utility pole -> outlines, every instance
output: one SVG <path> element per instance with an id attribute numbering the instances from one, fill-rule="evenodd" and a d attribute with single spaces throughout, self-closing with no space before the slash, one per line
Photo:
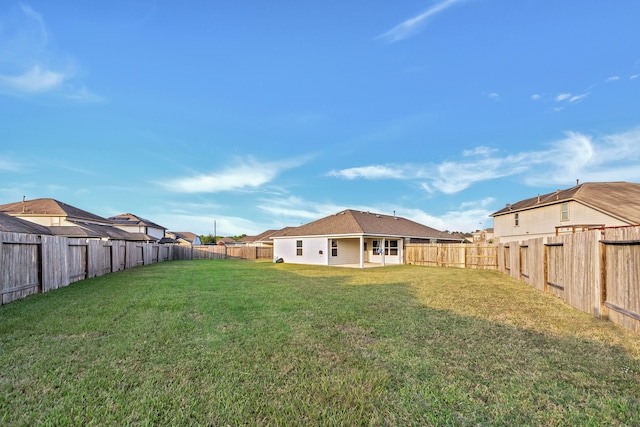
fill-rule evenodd
<path id="1" fill-rule="evenodd" d="M 214 220 L 214 230 L 213 243 L 215 244 L 217 243 L 217 239 L 216 235 L 217 237 L 216 224 L 216 220 Z"/>

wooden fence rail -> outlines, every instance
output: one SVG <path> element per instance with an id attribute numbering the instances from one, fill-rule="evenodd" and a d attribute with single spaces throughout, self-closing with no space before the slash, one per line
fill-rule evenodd
<path id="1" fill-rule="evenodd" d="M 578 309 L 600 318 L 608 319 L 636 333 L 640 333 L 640 226 L 587 231 L 579 233 L 491 245 L 425 244 L 407 244 L 404 250 L 404 261 L 408 264 L 484 269 L 496 269 L 541 291 L 552 294 Z M 194 246 L 164 245 L 149 243 L 76 239 L 55 236 L 0 232 L 0 305 L 34 294 L 64 287 L 76 281 L 139 266 L 167 260 L 240 258 L 245 259 L 273 259 L 273 249 L 268 247 L 229 247 L 212 245 Z"/>
<path id="2" fill-rule="evenodd" d="M 602 319 L 608 319 L 636 333 L 640 333 L 640 226 L 587 231 L 573 234 L 498 244 L 497 250 L 498 270 L 539 290 L 553 295 L 563 300 L 573 307 Z"/>
<path id="3" fill-rule="evenodd" d="M 446 267 L 468 268 L 479 269 L 497 269 L 496 245 L 448 244 L 407 244 L 404 249 L 404 263 L 409 264 Z"/>
<path id="4" fill-rule="evenodd" d="M 272 258 L 272 248 L 250 247 L 227 248 L 223 246 L 186 246 L 113 240 L 105 241 L 101 240 L 69 238 L 55 236 L 0 232 L 0 305 L 20 299 L 32 294 L 46 292 L 66 286 L 74 282 L 134 267 L 168 260 L 232 258 L 255 259 Z"/>
<path id="5" fill-rule="evenodd" d="M 407 244 L 405 248 L 405 263 L 410 264 L 448 267 L 496 269 L 543 292 L 551 294 L 563 300 L 575 308 L 601 318 L 610 320 L 636 333 L 640 333 L 640 226 L 587 231 L 572 234 L 490 245 L 428 244 Z"/>

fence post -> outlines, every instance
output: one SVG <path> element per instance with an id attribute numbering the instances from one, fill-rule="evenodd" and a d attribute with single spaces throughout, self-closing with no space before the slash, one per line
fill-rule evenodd
<path id="1" fill-rule="evenodd" d="M 4 237 L 3 239 L 4 233 L 0 231 L 0 270 L 1 272 L 4 268 L 8 268 L 8 266 L 6 266 L 2 265 L 3 257 L 3 243 Z M 1 293 L 4 288 L 3 278 L 4 274 L 0 274 L 0 306 L 3 305 L 3 298 Z M 40 262 L 42 262 L 42 257 L 40 257 Z M 40 282 L 42 288 L 42 279 Z M 40 272 L 42 269 L 40 265 L 40 267 Z"/>
<path id="2" fill-rule="evenodd" d="M 543 289 L 545 294 L 549 293 L 548 285 L 549 275 L 549 247 L 546 243 L 546 241 L 545 240 L 544 249 L 544 255 L 543 260 L 544 258 L 544 278 Z"/>
<path id="3" fill-rule="evenodd" d="M 609 316 L 609 310 L 605 303 L 607 299 L 607 275 L 606 270 L 607 266 L 606 247 L 605 243 L 599 242 L 599 260 L 600 280 L 599 287 L 600 285 L 599 293 L 596 288 L 596 298 L 600 300 L 595 302 L 596 307 L 600 310 L 594 315 L 604 320 L 608 320 Z"/>

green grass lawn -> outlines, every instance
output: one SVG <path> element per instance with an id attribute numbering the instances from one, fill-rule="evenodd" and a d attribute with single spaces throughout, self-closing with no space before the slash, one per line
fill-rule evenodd
<path id="1" fill-rule="evenodd" d="M 360 270 L 232 260 L 163 262 L 80 282 L 60 290 L 31 297 L 0 307 L 0 424 L 5 425 L 307 425 L 640 425 L 640 337 L 611 323 L 601 321 L 496 272 L 489 271 L 403 266 Z"/>

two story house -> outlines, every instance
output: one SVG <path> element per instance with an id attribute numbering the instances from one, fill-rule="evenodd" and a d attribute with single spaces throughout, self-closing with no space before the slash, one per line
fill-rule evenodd
<path id="1" fill-rule="evenodd" d="M 494 238 L 502 243 L 583 231 L 596 228 L 640 225 L 640 184 L 625 182 L 588 182 L 569 188 L 515 202 L 490 215 L 494 221 Z"/>

